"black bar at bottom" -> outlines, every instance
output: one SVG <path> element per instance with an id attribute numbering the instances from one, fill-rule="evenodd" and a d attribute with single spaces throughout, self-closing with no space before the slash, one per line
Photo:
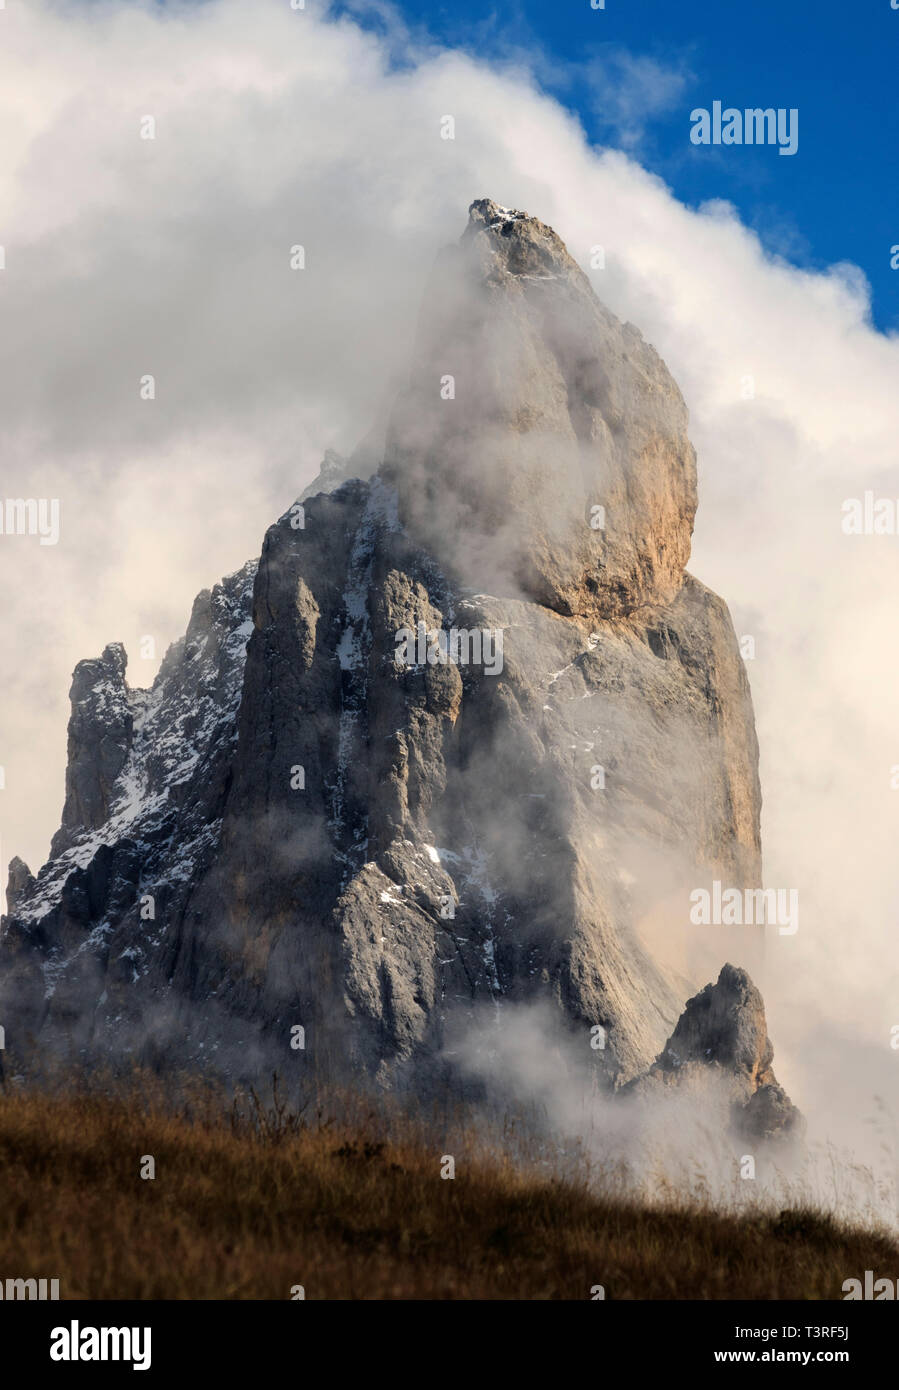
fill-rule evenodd
<path id="1" fill-rule="evenodd" d="M 516 1302 L 285 1302 L 7 1302 L 0 1304 L 0 1342 L 3 1364 L 20 1378 L 34 1372 L 97 1378 L 115 1372 L 160 1377 L 180 1372 L 270 1382 L 272 1375 L 315 1376 L 326 1374 L 380 1376 L 391 1363 L 402 1379 L 446 1379 L 455 1370 L 468 1378 L 476 1366 L 487 1376 L 492 1368 L 506 1382 L 517 1367 L 530 1383 L 546 1375 L 595 1373 L 596 1379 L 656 1370 L 726 1376 L 734 1366 L 760 1371 L 783 1365 L 801 1371 L 828 1365 L 856 1375 L 890 1365 L 897 1339 L 897 1315 L 879 1302 L 626 1302 L 604 1301 L 524 1303 Z"/>

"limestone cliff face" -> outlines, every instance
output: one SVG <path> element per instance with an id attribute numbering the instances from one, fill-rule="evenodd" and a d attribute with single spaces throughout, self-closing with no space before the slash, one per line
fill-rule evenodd
<path id="1" fill-rule="evenodd" d="M 320 485 L 269 529 L 259 560 L 197 600 L 186 639 L 170 651 L 151 691 L 129 690 L 121 647 L 79 666 L 74 681 L 66 807 L 51 859 L 35 880 L 17 860 L 0 956 L 0 1006 L 8 1041 L 215 1064 L 233 1076 L 291 1057 L 292 1028 L 305 1029 L 302 1063 L 322 1075 L 366 1075 L 387 1086 L 452 1085 L 454 1043 L 474 1008 L 548 998 L 610 1088 L 645 1073 L 671 1036 L 692 981 L 673 971 L 640 924 L 662 912 L 672 933 L 688 918 L 687 886 L 716 876 L 736 886 L 757 884 L 760 860 L 757 749 L 748 686 L 726 605 L 685 572 L 696 500 L 695 464 L 682 397 L 656 352 L 606 311 L 554 232 L 537 220 L 479 200 L 459 246 L 441 256 L 425 297 L 414 367 L 391 420 L 379 474 L 347 482 L 338 457 L 327 458 Z M 590 1029 L 602 1024 L 606 1048 L 590 1051 Z M 769 1063 L 754 1073 L 753 1090 L 769 1084 Z M 416 638 L 398 661 L 402 632 Z"/>
<path id="2" fill-rule="evenodd" d="M 652 602 L 670 602 L 681 588 L 697 502 L 695 456 L 687 435 L 687 410 L 663 362 L 632 325 L 619 323 L 598 300 L 588 280 L 554 232 L 537 220 L 482 199 L 473 205 L 463 241 L 440 256 L 425 297 L 410 383 L 397 406 L 388 438 L 385 472 L 399 490 L 402 520 L 444 567 L 468 586 L 506 593 L 513 591 L 565 615 L 621 617 Z"/>

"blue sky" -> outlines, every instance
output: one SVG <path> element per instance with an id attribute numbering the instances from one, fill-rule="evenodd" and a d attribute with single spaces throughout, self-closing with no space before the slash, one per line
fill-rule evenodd
<path id="1" fill-rule="evenodd" d="M 591 9 L 589 0 L 460 0 L 401 0 L 397 7 L 406 20 L 447 44 L 499 59 L 521 54 L 534 64 L 542 85 L 578 115 L 592 143 L 621 147 L 665 179 L 679 198 L 692 206 L 712 197 L 731 201 L 769 249 L 812 269 L 847 260 L 860 266 L 871 284 L 874 322 L 883 330 L 899 330 L 899 271 L 890 268 L 890 248 L 899 242 L 899 120 L 896 109 L 899 12 L 888 0 L 865 0 L 861 5 L 809 0 L 758 0 L 742 6 L 707 0 L 682 5 L 654 0 L 605 0 L 606 9 Z M 719 101 L 735 107 L 798 108 L 800 146 L 794 157 L 779 155 L 776 147 L 695 147 L 690 144 L 690 111 Z"/>

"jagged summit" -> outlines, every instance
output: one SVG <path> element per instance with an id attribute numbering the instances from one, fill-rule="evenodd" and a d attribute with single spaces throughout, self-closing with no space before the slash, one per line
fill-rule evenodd
<path id="1" fill-rule="evenodd" d="M 560 1028 L 583 1039 L 585 1063 L 610 1090 L 664 1068 L 663 1053 L 692 1035 L 697 998 L 677 1023 L 687 993 L 701 985 L 673 968 L 643 928 L 687 933 L 689 888 L 710 878 L 755 887 L 760 869 L 758 755 L 748 685 L 726 605 L 685 572 L 696 500 L 695 462 L 681 394 L 655 351 L 605 309 L 557 235 L 536 218 L 478 199 L 460 241 L 442 253 L 427 288 L 409 378 L 392 412 L 383 448 L 368 444 L 348 461 L 328 452 L 318 484 L 268 529 L 259 559 L 197 598 L 185 638 L 170 650 L 150 691 L 130 690 L 121 647 L 79 665 L 73 679 L 65 810 L 49 861 L 35 878 L 15 860 L 0 950 L 0 1007 L 10 1051 L 49 1048 L 98 1059 L 132 1056 L 251 1077 L 274 1064 L 427 1093 L 461 1087 L 454 1048 L 475 1010 L 549 1000 Z M 749 984 L 728 997 L 751 1020 L 757 1009 Z M 588 1045 L 597 1024 L 608 1040 L 600 1052 Z M 296 1025 L 306 1030 L 302 1053 L 290 1050 Z M 722 1053 L 721 1070 L 739 1072 L 736 1058 Z"/>
<path id="2" fill-rule="evenodd" d="M 763 999 L 744 969 L 725 963 L 715 984 L 708 984 L 688 1002 L 670 1038 L 648 1072 L 625 1087 L 628 1094 L 650 1097 L 661 1089 L 701 1089 L 709 1072 L 725 1080 L 732 1107 L 734 1128 L 749 1138 L 762 1138 L 783 1132 L 802 1131 L 804 1121 L 775 1078 L 772 1068 L 774 1050 L 768 1034 Z"/>
<path id="3" fill-rule="evenodd" d="M 469 207 L 469 215 L 470 223 L 479 222 L 491 226 L 528 218 L 528 214 L 522 211 L 510 209 L 487 198 L 475 199 Z"/>
<path id="4" fill-rule="evenodd" d="M 89 901 L 93 883 L 92 866 L 111 852 L 120 867 L 129 853 L 147 881 L 159 847 L 155 843 L 159 834 L 168 849 L 166 872 L 174 875 L 176 862 L 190 863 L 192 850 L 208 837 L 208 825 L 184 790 L 210 776 L 226 741 L 232 739 L 246 647 L 252 628 L 250 617 L 253 581 L 257 566 L 255 560 L 196 598 L 186 635 L 168 650 L 151 689 L 131 689 L 126 682 L 127 655 L 121 642 L 108 644 L 100 658 L 80 661 L 72 677 L 65 801 L 61 826 L 52 841 L 50 857 L 35 879 L 18 859 L 10 863 L 9 913 L 22 923 L 35 924 L 77 902 L 81 883 Z M 142 852 L 153 843 L 153 855 Z"/>
<path id="5" fill-rule="evenodd" d="M 554 230 L 526 212 L 505 208 L 489 199 L 480 199 L 472 203 L 469 209 L 469 222 L 462 238 L 462 246 L 477 241 L 482 254 L 489 247 L 490 253 L 500 259 L 506 272 L 519 277 L 538 276 L 545 278 L 553 275 L 570 277 L 584 289 L 590 290 L 589 281 Z"/>
<path id="6" fill-rule="evenodd" d="M 325 450 L 319 473 L 315 478 L 300 495 L 299 501 L 304 502 L 310 497 L 323 492 L 330 492 L 353 476 L 349 471 L 348 460 L 330 448 Z"/>

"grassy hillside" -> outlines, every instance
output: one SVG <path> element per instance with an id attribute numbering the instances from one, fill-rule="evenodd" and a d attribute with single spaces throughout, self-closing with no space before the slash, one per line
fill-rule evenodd
<path id="1" fill-rule="evenodd" d="M 62 1298 L 289 1299 L 293 1286 L 302 1285 L 308 1299 L 590 1299 L 592 1285 L 603 1284 L 608 1298 L 840 1298 L 842 1280 L 870 1268 L 891 1273 L 899 1269 L 899 1251 L 887 1240 L 802 1211 L 749 1220 L 683 1210 L 649 1211 L 592 1195 L 584 1182 L 542 1179 L 532 1166 L 515 1166 L 500 1153 L 457 1159 L 455 1179 L 440 1178 L 442 1156 L 411 1121 L 391 1143 L 379 1137 L 371 1116 L 339 1122 L 254 1102 L 228 1110 L 209 1096 L 166 1103 L 143 1084 L 117 1096 L 28 1092 L 7 1086 L 0 1096 L 0 1276 L 60 1278 Z M 140 1177 L 145 1155 L 155 1160 L 155 1179 Z"/>

